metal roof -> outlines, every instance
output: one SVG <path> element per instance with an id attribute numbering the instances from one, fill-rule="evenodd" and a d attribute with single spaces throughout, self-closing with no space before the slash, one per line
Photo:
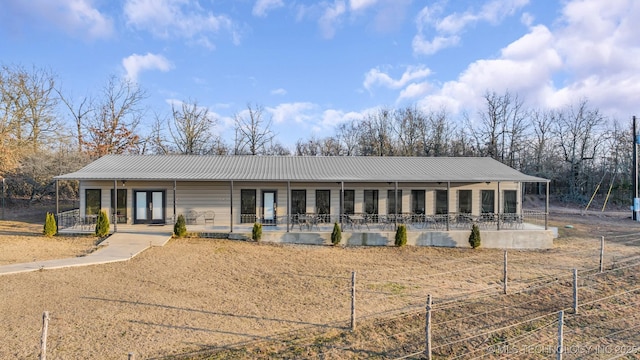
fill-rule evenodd
<path id="1" fill-rule="evenodd" d="M 548 182 L 547 179 L 526 175 L 493 159 L 484 157 L 363 157 L 339 156 L 335 157 L 293 156 L 244 156 L 230 155 L 226 156 L 182 155 L 107 155 L 91 163 L 78 171 L 55 177 L 60 180 L 131 180 L 252 181 L 304 181 L 387 182 L 391 181 L 408 182 L 474 182 L 497 181 L 537 182 Z"/>

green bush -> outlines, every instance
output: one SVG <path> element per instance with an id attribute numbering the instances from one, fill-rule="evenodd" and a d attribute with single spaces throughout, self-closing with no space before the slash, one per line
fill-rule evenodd
<path id="1" fill-rule="evenodd" d="M 340 244 L 341 240 L 341 229 L 338 223 L 336 222 L 335 221 L 331 237 L 331 241 L 333 245 L 337 245 Z"/>
<path id="2" fill-rule="evenodd" d="M 254 223 L 252 231 L 252 239 L 255 241 L 260 241 L 262 237 L 262 224 L 261 224 L 257 222 L 255 223 Z"/>
<path id="3" fill-rule="evenodd" d="M 57 226 L 56 222 L 55 217 L 52 213 L 47 212 L 43 232 L 44 236 L 51 237 L 57 234 Z"/>
<path id="4" fill-rule="evenodd" d="M 399 247 L 406 245 L 407 241 L 407 231 L 406 226 L 401 224 L 397 226 L 395 237 L 395 245 Z"/>
<path id="5" fill-rule="evenodd" d="M 177 217 L 177 218 L 173 231 L 175 236 L 180 237 L 184 237 L 187 233 L 185 217 L 181 214 Z"/>
<path id="6" fill-rule="evenodd" d="M 106 212 L 104 211 L 100 211 L 97 218 L 96 222 L 95 231 L 95 235 L 101 238 L 105 237 L 109 234 L 110 230 L 110 224 L 108 216 Z"/>
<path id="7" fill-rule="evenodd" d="M 481 244 L 481 238 L 479 228 L 475 223 L 472 227 L 471 233 L 469 237 L 469 242 L 472 248 L 474 249 L 480 246 Z"/>

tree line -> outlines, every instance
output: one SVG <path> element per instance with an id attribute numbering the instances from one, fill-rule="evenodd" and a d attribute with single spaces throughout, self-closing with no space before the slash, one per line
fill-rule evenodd
<path id="1" fill-rule="evenodd" d="M 525 173 L 550 179 L 552 192 L 563 200 L 586 202 L 598 184 L 612 185 L 615 190 L 613 200 L 623 203 L 630 202 L 632 183 L 632 126 L 609 118 L 583 99 L 556 109 L 530 108 L 518 94 L 486 90 L 482 107 L 455 118 L 444 108 L 426 110 L 413 105 L 402 108 L 381 108 L 360 118 L 341 123 L 330 136 L 299 139 L 293 149 L 288 149 L 278 141 L 270 116 L 261 105 L 251 104 L 234 115 L 234 138 L 223 138 L 216 130 L 219 119 L 196 100 L 175 101 L 168 112 L 151 114 L 145 103 L 147 96 L 145 90 L 128 80 L 111 75 L 97 93 L 74 99 L 57 86 L 55 74 L 46 69 L 1 65 L 0 70 L 0 175 L 6 179 L 9 198 L 37 201 L 49 196 L 55 191 L 53 176 L 71 172 L 106 154 L 281 155 L 328 156 L 484 156 L 491 157 Z M 77 193 L 77 184 L 65 183 L 60 190 L 63 196 L 74 198 Z M 150 130 L 144 133 L 140 130 L 144 122 Z"/>

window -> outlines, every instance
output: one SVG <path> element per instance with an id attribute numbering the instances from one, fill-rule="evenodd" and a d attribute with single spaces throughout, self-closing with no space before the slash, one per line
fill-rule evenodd
<path id="1" fill-rule="evenodd" d="M 118 223 L 127 223 L 127 189 L 118 189 L 117 192 L 118 195 L 117 200 L 117 209 L 116 214 Z M 112 216 L 114 211 L 114 206 L 116 202 L 113 196 L 114 192 L 112 188 L 110 193 L 111 199 L 111 212 L 110 216 Z"/>
<path id="2" fill-rule="evenodd" d="M 481 193 L 481 212 L 484 213 L 495 213 L 495 194 L 494 190 L 482 190 Z"/>
<path id="3" fill-rule="evenodd" d="M 354 214 L 355 195 L 355 191 L 353 190 L 344 190 L 344 199 L 343 210 L 344 214 Z"/>
<path id="4" fill-rule="evenodd" d="M 367 214 L 378 214 L 378 190 L 364 190 L 364 212 Z"/>
<path id="5" fill-rule="evenodd" d="M 417 214 L 425 214 L 425 190 L 412 190 L 411 194 L 412 202 L 412 208 L 411 206 L 412 213 Z"/>
<path id="6" fill-rule="evenodd" d="M 503 213 L 516 213 L 517 203 L 517 192 L 514 190 L 505 190 L 503 194 L 504 199 L 503 204 Z"/>
<path id="7" fill-rule="evenodd" d="M 435 213 L 438 214 L 447 214 L 448 212 L 448 191 L 446 190 L 437 190 L 435 191 L 436 201 L 436 206 Z"/>
<path id="8" fill-rule="evenodd" d="M 330 213 L 330 190 L 316 190 L 316 213 L 320 215 L 324 215 L 324 221 L 330 221 L 329 217 Z"/>
<path id="9" fill-rule="evenodd" d="M 85 215 L 98 215 L 101 209 L 101 189 L 85 189 Z"/>
<path id="10" fill-rule="evenodd" d="M 291 212 L 293 215 L 302 214 L 306 214 L 306 190 L 291 190 Z"/>
<path id="11" fill-rule="evenodd" d="M 458 212 L 468 214 L 472 213 L 472 190 L 459 190 L 458 193 Z"/>
<path id="12" fill-rule="evenodd" d="M 256 220 L 256 189 L 241 189 L 241 223 L 254 223 Z"/>
<path id="13" fill-rule="evenodd" d="M 396 191 L 394 190 L 388 190 L 387 201 L 387 214 L 399 214 L 403 212 L 402 209 L 402 190 L 398 190 L 397 193 L 398 204 L 396 210 L 396 201 L 395 203 L 396 197 Z"/>

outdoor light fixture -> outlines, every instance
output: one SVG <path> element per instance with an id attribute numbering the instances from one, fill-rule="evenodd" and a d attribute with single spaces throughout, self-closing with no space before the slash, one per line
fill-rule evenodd
<path id="1" fill-rule="evenodd" d="M 122 185 L 123 187 L 126 186 L 126 180 L 122 180 L 121 183 L 122 181 Z"/>

